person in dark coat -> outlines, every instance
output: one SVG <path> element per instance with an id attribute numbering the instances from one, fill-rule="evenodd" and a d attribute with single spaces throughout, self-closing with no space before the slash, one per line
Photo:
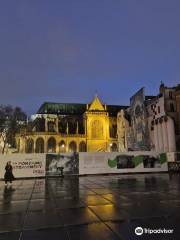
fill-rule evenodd
<path id="1" fill-rule="evenodd" d="M 8 162 L 7 163 L 5 167 L 5 173 L 4 177 L 5 183 L 6 185 L 9 181 L 10 183 L 11 184 L 14 179 L 14 176 L 12 170 L 13 172 L 13 169 L 10 161 Z"/>

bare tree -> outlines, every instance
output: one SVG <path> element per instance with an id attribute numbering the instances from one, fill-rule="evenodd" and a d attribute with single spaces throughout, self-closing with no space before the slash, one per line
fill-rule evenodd
<path id="1" fill-rule="evenodd" d="M 5 149 L 10 146 L 15 147 L 16 143 L 15 142 L 15 136 L 19 131 L 22 126 L 26 125 L 26 121 L 27 117 L 25 113 L 22 111 L 20 107 L 13 107 L 9 105 L 0 105 L 0 141 L 1 153 L 5 154 Z"/>

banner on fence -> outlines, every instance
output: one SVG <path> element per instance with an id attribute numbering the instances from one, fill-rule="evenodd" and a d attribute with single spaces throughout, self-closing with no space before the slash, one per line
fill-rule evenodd
<path id="1" fill-rule="evenodd" d="M 64 174 L 79 174 L 79 154 L 77 153 L 64 153 L 60 154 L 46 154 L 46 175 L 49 176 L 56 176 L 61 174 L 61 169 L 63 169 Z"/>
<path id="2" fill-rule="evenodd" d="M 161 154 L 159 155 L 155 153 L 151 152 L 141 152 L 143 153 L 137 152 L 129 152 L 125 153 L 80 153 L 79 160 L 79 174 L 96 174 L 115 173 L 119 173 L 152 172 L 168 171 L 167 163 L 166 154 Z"/>
<path id="3" fill-rule="evenodd" d="M 41 177 L 45 176 L 45 168 L 46 162 L 45 164 L 46 159 L 45 158 L 45 154 L 10 154 L 8 155 L 0 155 L 0 179 L 4 178 L 5 171 L 5 167 L 8 161 L 10 161 L 13 168 L 13 173 L 15 178 L 20 178 L 37 177 Z"/>
<path id="4" fill-rule="evenodd" d="M 110 153 L 105 152 L 93 153 L 88 152 L 84 153 L 63 153 L 57 154 L 53 153 L 45 154 L 18 154 L 0 155 L 0 179 L 4 178 L 6 162 L 10 161 L 13 168 L 13 173 L 16 178 L 40 177 L 49 176 L 61 176 L 61 170 L 63 169 L 64 174 L 78 174 L 82 175 L 87 174 L 97 174 L 120 173 L 125 173 L 148 172 L 155 172 L 168 171 L 167 162 L 167 156 L 165 153 L 159 154 L 151 152 L 144 152 Z"/>

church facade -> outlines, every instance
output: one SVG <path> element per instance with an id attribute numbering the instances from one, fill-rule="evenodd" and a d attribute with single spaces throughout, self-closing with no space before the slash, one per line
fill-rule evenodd
<path id="1" fill-rule="evenodd" d="M 141 151 L 174 152 L 180 149 L 180 138 L 179 111 L 180 107 L 179 100 L 179 85 L 176 87 L 169 88 L 161 84 L 158 96 L 146 96 L 144 88 L 142 88 L 133 95 L 130 99 L 130 106 L 112 105 L 103 104 L 97 95 L 90 104 L 51 103 L 49 101 L 42 104 L 38 111 L 34 116 L 34 120 L 30 122 L 25 129 L 22 129 L 20 133 L 16 135 L 16 145 L 19 153 L 51 153 L 74 152 L 112 152 Z"/>
<path id="2" fill-rule="evenodd" d="M 125 111 L 128 107 L 126 106 L 108 105 L 102 104 L 97 95 L 90 104 L 50 103 L 49 102 L 42 104 L 36 115 L 34 120 L 28 124 L 27 128 L 22 130 L 16 137 L 17 147 L 19 153 L 51 153 L 74 152 L 107 152 L 118 151 L 125 148 L 125 135 L 122 136 L 123 130 L 119 129 L 117 117 L 119 112 Z M 118 140 L 118 132 L 121 132 L 121 141 Z M 122 146 L 120 146 L 122 141 Z"/>

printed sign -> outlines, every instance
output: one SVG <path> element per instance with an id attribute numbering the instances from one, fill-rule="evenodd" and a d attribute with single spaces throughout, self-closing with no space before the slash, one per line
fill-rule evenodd
<path id="1" fill-rule="evenodd" d="M 129 152 L 125 153 L 80 153 L 79 158 L 79 174 L 91 174 L 114 173 L 122 173 L 151 172 L 168 171 L 166 154 L 162 154 L 158 155 L 156 153 L 148 152 Z"/>
<path id="2" fill-rule="evenodd" d="M 45 176 L 45 154 L 10 154 L 8 155 L 0 155 L 0 177 L 1 179 L 4 178 L 5 171 L 5 167 L 8 161 L 10 161 L 13 168 L 13 173 L 15 178 L 21 178 L 36 177 L 40 177 Z"/>
<path id="3" fill-rule="evenodd" d="M 79 154 L 77 153 L 65 153 L 63 154 L 47 154 L 46 157 L 46 175 L 49 176 L 53 176 L 60 175 L 62 170 L 64 174 L 78 174 L 79 172 Z"/>

